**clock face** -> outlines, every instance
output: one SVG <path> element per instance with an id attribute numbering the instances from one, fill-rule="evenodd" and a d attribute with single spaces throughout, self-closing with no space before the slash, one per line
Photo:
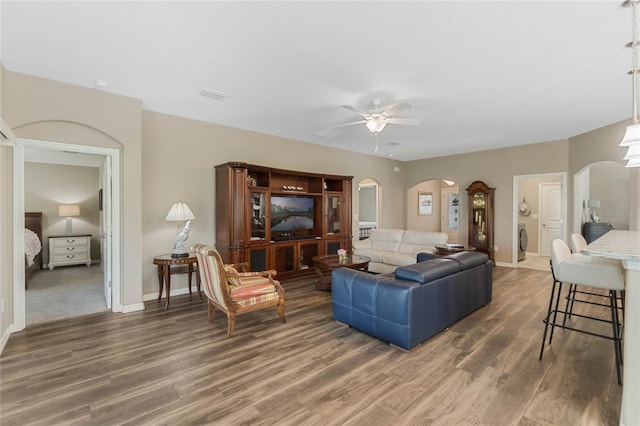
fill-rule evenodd
<path id="1" fill-rule="evenodd" d="M 473 202 L 473 208 L 484 208 L 486 204 L 485 196 L 484 193 L 478 192 L 477 192 L 473 194 L 473 199 L 472 204 Z"/>

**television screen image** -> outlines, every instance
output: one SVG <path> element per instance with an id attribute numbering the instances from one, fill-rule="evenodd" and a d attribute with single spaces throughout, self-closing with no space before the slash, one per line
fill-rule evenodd
<path id="1" fill-rule="evenodd" d="M 287 232 L 299 230 L 309 230 L 314 228 L 314 202 L 313 198 L 305 197 L 295 197 L 271 196 L 271 232 Z"/>

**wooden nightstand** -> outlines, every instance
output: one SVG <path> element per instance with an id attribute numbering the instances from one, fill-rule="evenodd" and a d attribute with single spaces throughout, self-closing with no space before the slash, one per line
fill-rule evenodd
<path id="1" fill-rule="evenodd" d="M 91 267 L 91 260 L 90 247 L 91 235 L 75 235 L 71 236 L 53 236 L 49 237 L 49 259 L 48 268 L 52 270 L 57 266 L 84 264 Z"/>

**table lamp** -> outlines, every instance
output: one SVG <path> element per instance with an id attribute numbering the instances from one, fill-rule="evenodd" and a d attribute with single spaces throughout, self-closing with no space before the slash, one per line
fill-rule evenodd
<path id="1" fill-rule="evenodd" d="M 66 235 L 72 235 L 72 217 L 76 217 L 80 216 L 80 212 L 79 205 L 58 205 L 58 217 L 66 217 Z"/>
<path id="2" fill-rule="evenodd" d="M 600 200 L 588 200 L 588 206 L 591 210 L 591 218 L 592 222 L 599 222 L 599 218 L 596 213 L 595 209 L 600 208 L 601 205 Z"/>
<path id="3" fill-rule="evenodd" d="M 188 257 L 188 252 L 185 245 L 189 235 L 190 224 L 195 218 L 194 214 L 186 203 L 180 201 L 173 204 L 173 205 L 167 214 L 165 220 L 179 222 L 179 227 L 182 226 L 181 230 L 177 235 L 173 246 L 173 250 L 171 256 L 175 258 L 184 257 Z"/>

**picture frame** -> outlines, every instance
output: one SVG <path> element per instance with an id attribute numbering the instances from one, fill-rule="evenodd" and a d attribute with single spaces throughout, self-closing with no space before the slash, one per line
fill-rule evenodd
<path id="1" fill-rule="evenodd" d="M 433 194 L 430 192 L 418 192 L 418 215 L 433 215 Z"/>

